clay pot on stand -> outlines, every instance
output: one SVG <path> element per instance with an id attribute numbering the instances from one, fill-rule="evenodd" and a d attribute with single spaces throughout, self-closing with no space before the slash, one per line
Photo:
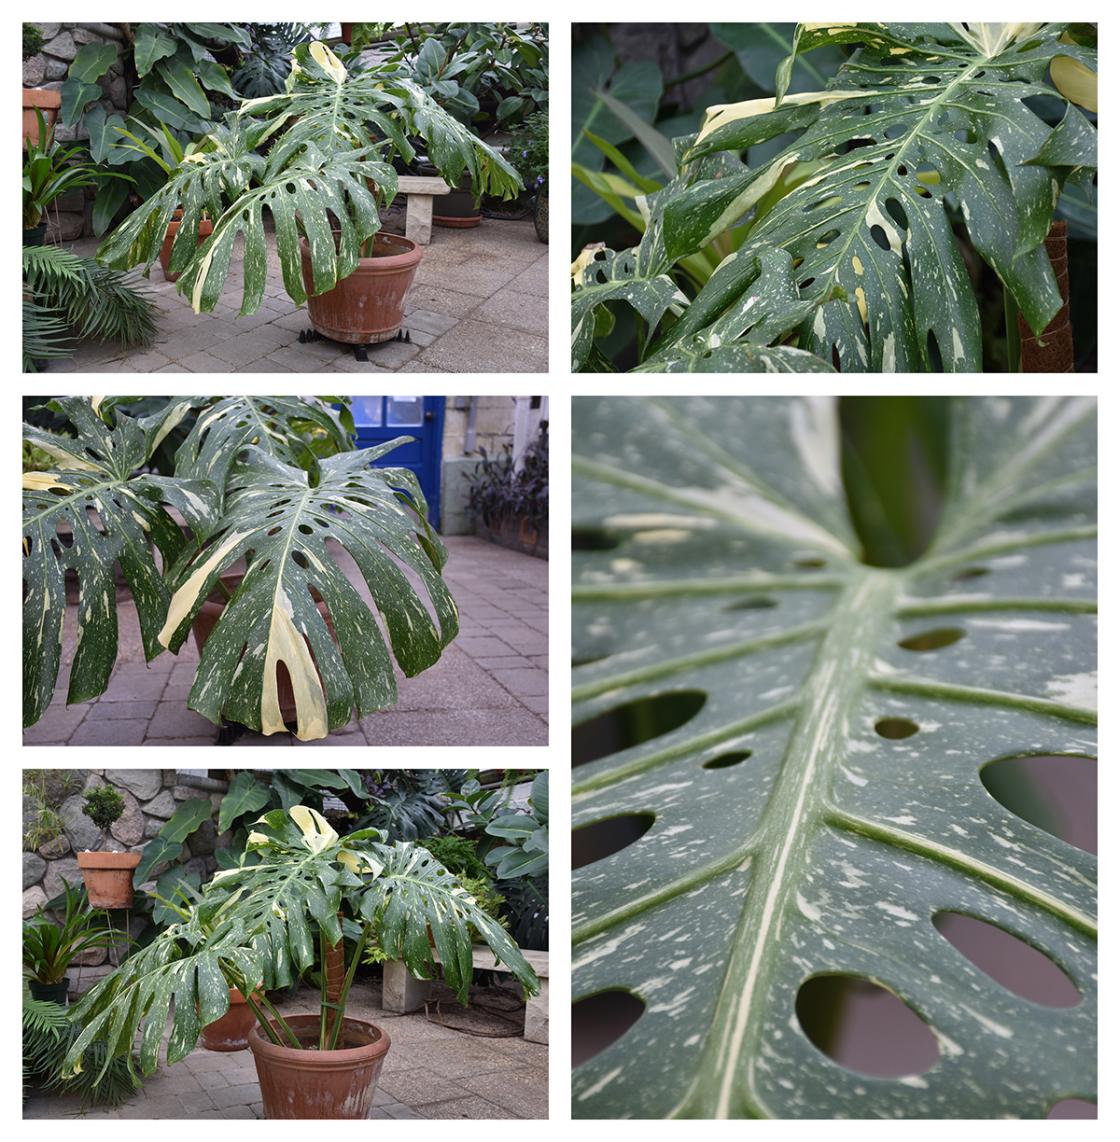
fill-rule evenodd
<path id="1" fill-rule="evenodd" d="M 126 909 L 133 907 L 133 874 L 141 859 L 141 853 L 103 852 L 82 851 L 77 853 L 77 862 L 82 874 L 91 908 Z"/>
<path id="2" fill-rule="evenodd" d="M 371 1108 L 378 1078 L 390 1045 L 388 1033 L 373 1024 L 345 1018 L 337 1050 L 298 1049 L 271 1043 L 259 1024 L 249 1031 L 249 1045 L 256 1065 L 266 1119 L 366 1119 Z M 321 1017 L 309 1014 L 287 1017 L 285 1021 L 305 1047 L 313 1047 L 318 1041 Z"/>
<path id="3" fill-rule="evenodd" d="M 23 121 L 22 132 L 24 150 L 29 139 L 36 144 L 40 143 L 38 122 L 35 112 L 37 108 L 43 116 L 46 129 L 50 131 L 57 119 L 61 103 L 60 91 L 35 88 L 23 88 Z"/>
<path id="4" fill-rule="evenodd" d="M 308 315 L 314 328 L 325 337 L 342 343 L 366 345 L 392 339 L 399 330 L 403 321 L 403 305 L 424 252 L 418 244 L 403 236 L 380 232 L 374 237 L 374 256 L 360 258 L 358 268 L 327 292 L 312 297 L 313 282 L 309 247 L 305 238 L 300 243 L 303 278 L 307 294 Z"/>
<path id="5" fill-rule="evenodd" d="M 180 273 L 170 273 L 168 269 L 174 241 L 181 224 L 182 210 L 177 210 L 168 226 L 165 238 L 161 248 L 159 258 L 165 280 L 172 283 L 177 281 L 181 275 Z M 212 233 L 213 225 L 210 219 L 199 219 L 198 241 L 199 245 Z"/>
<path id="6" fill-rule="evenodd" d="M 248 1035 L 256 1020 L 243 995 L 238 989 L 230 987 L 230 1007 L 226 1014 L 216 1021 L 204 1027 L 201 1032 L 202 1046 L 210 1051 L 227 1052 L 245 1050 L 248 1046 Z"/>

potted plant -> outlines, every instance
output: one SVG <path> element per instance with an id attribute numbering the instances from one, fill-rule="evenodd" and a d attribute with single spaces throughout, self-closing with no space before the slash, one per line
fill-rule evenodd
<path id="1" fill-rule="evenodd" d="M 86 1045 L 108 1032 L 110 1057 L 130 1050 L 137 1033 L 141 1035 L 141 1072 L 154 1072 L 168 1014 L 174 1003 L 167 1061 L 171 1065 L 194 1049 L 200 1029 L 227 1013 L 231 986 L 250 998 L 247 1003 L 258 1022 L 248 1037 L 259 1075 L 266 1118 L 366 1118 L 378 1075 L 391 1043 L 383 1028 L 345 1015 L 354 976 L 367 944 L 374 943 L 424 979 L 436 972 L 429 931 L 448 983 L 465 1003 L 472 976 L 471 927 L 530 993 L 538 988 L 537 978 L 509 937 L 430 853 L 408 842 L 386 843 L 380 830 L 362 829 L 341 838 L 318 812 L 300 804 L 260 817 L 248 838 L 240 866 L 216 872 L 187 921 L 172 925 L 98 984 L 74 1008 L 73 1017 L 84 1029 L 67 1056 L 66 1067 L 79 1068 Z M 287 987 L 319 961 L 320 1005 L 316 1014 L 282 1016 L 266 995 L 271 988 Z M 347 933 L 354 933 L 344 976 L 325 968 L 332 948 L 337 956 Z"/>
<path id="2" fill-rule="evenodd" d="M 208 598 L 217 591 L 225 606 L 204 644 L 188 705 L 219 725 L 224 719 L 266 734 L 287 731 L 277 680 L 286 675 L 292 687 L 297 737 L 312 740 L 396 701 L 394 663 L 409 677 L 431 666 L 458 632 L 458 613 L 441 575 L 447 553 L 427 519 L 426 502 L 415 474 L 406 468 L 370 467 L 410 437 L 354 452 L 352 417 L 322 400 L 296 397 L 162 398 L 148 416 L 130 416 L 120 399 L 63 397 L 48 403 L 70 423 L 72 437 L 25 425 L 25 437 L 55 460 L 53 471 L 24 473 L 24 725 L 35 724 L 52 701 L 60 662 L 67 566 L 79 571 L 79 639 L 70 674 L 67 702 L 88 701 L 105 691 L 115 662 L 116 567 L 135 599 L 146 657 L 180 649 Z M 372 594 L 387 634 L 341 570 L 327 540 L 341 544 L 357 564 Z M 162 455 L 173 446 L 173 476 L 147 471 L 158 449 Z M 218 582 L 234 572 L 242 576 L 225 598 Z M 329 627 L 315 596 L 334 623 Z"/>
<path id="3" fill-rule="evenodd" d="M 398 179 L 391 165 L 394 155 L 415 158 L 409 136 L 425 139 L 430 160 L 452 186 L 466 174 L 476 191 L 510 198 L 521 188 L 514 168 L 408 80 L 375 67 L 351 74 L 324 44 L 316 42 L 293 48 L 293 66 L 284 93 L 249 100 L 199 143 L 193 156 L 103 242 L 98 257 L 117 268 L 150 265 L 158 255 L 175 210 L 182 209 L 182 227 L 173 245 L 168 268 L 183 275 L 177 287 L 198 312 L 212 310 L 220 298 L 237 239 L 243 236 L 245 252 L 242 315 L 256 312 L 263 299 L 267 265 L 264 214 L 271 215 L 285 288 L 295 302 L 307 302 L 312 325 L 330 338 L 358 343 L 392 338 L 400 327 L 405 298 L 423 250 L 404 237 L 381 235 L 380 210 L 394 198 Z M 198 223 L 205 213 L 213 220 L 213 233 L 196 247 Z"/>
<path id="4" fill-rule="evenodd" d="M 141 854 L 106 849 L 80 851 L 76 855 L 91 905 L 100 908 L 126 909 L 131 907 L 133 900 L 132 873 L 140 862 Z M 85 793 L 82 811 L 101 831 L 103 844 L 110 828 L 124 812 L 125 804 L 119 792 L 110 786 L 102 785 Z"/>
<path id="5" fill-rule="evenodd" d="M 107 917 L 88 908 L 84 894 L 64 881 L 64 901 L 61 924 L 56 923 L 41 911 L 23 924 L 23 968 L 31 993 L 36 999 L 47 1000 L 66 1006 L 70 981 L 66 974 L 74 961 L 85 952 L 114 944 L 126 937 L 104 926 Z"/>
<path id="6" fill-rule="evenodd" d="M 39 129 L 35 138 L 27 137 L 23 174 L 23 245 L 42 246 L 47 227 L 44 216 L 49 206 L 63 195 L 94 184 L 96 168 L 90 164 L 74 160 L 85 152 L 79 147 L 64 148 L 54 140 L 53 126 L 48 125 L 40 109 L 35 107 L 34 114 Z"/>
<path id="7" fill-rule="evenodd" d="M 526 188 L 532 195 L 532 214 L 535 231 L 539 240 L 547 245 L 548 239 L 548 111 L 536 111 L 527 117 L 515 130 L 506 151 L 518 171 Z"/>

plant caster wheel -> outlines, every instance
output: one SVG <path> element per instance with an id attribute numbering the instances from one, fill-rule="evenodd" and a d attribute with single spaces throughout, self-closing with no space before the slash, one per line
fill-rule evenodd
<path id="1" fill-rule="evenodd" d="M 312 328 L 299 333 L 298 338 L 299 343 L 303 344 L 321 340 L 328 340 L 328 338 L 317 330 Z M 368 356 L 369 344 L 350 344 L 346 346 L 352 350 L 356 361 L 368 363 Z M 389 340 L 411 344 L 411 336 L 408 330 L 402 328 Z"/>

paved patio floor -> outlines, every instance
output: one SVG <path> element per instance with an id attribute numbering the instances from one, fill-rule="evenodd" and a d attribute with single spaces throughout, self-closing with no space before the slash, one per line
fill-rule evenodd
<path id="1" fill-rule="evenodd" d="M 157 338 L 149 349 L 124 349 L 112 343 L 84 342 L 73 358 L 49 363 L 49 372 L 111 372 L 282 373 L 327 372 L 378 373 L 546 372 L 548 367 L 547 315 L 548 299 L 547 247 L 538 241 L 531 221 L 485 220 L 475 229 L 434 228 L 405 305 L 409 343 L 390 341 L 369 348 L 368 363 L 358 362 L 349 348 L 330 341 L 299 342 L 299 334 L 311 328 L 305 307 L 296 305 L 284 291 L 273 240 L 269 233 L 269 269 L 263 305 L 256 314 L 239 318 L 243 277 L 240 244 L 235 250 L 223 296 L 212 314 L 195 314 L 173 284 L 165 282 L 159 262 L 153 264 L 147 288 L 159 309 Z M 91 256 L 99 243 L 94 238 L 73 243 L 74 252 Z"/>
<path id="2" fill-rule="evenodd" d="M 472 1007 L 467 1013 L 452 1003 L 443 1005 L 448 1022 L 471 1025 L 480 1035 L 465 1034 L 428 1020 L 424 1013 L 398 1015 L 382 1011 L 377 1002 L 381 987 L 359 981 L 354 987 L 346 1014 L 373 1022 L 388 1032 L 391 1042 L 369 1118 L 412 1119 L 540 1119 L 548 1117 L 548 1047 L 515 1037 L 487 1037 L 496 1031 L 503 1034 L 512 1027 Z M 95 1107 L 83 1112 L 77 1099 L 36 1094 L 24 1104 L 24 1119 L 81 1117 L 88 1120 L 213 1118 L 224 1119 L 253 1119 L 263 1117 L 259 1085 L 251 1051 L 219 1053 L 198 1048 L 176 1065 L 160 1067 L 133 1098 L 119 1108 Z M 318 993 L 307 992 L 293 1000 L 276 1004 L 282 1014 L 314 1011 Z"/>
<path id="3" fill-rule="evenodd" d="M 301 742 L 288 732 L 264 736 L 245 732 L 233 745 L 431 746 L 543 745 L 548 742 L 548 562 L 469 536 L 445 537 L 449 555 L 444 577 L 460 611 L 460 633 L 434 667 L 411 679 L 398 674 L 399 702 L 391 709 L 370 715 L 317 742 Z M 77 603 L 68 603 L 64 629 L 64 647 L 54 703 L 38 723 L 24 732 L 24 745 L 149 746 L 216 745 L 217 728 L 204 717 L 187 708 L 186 703 L 199 657 L 193 638 L 186 640 L 177 657 L 165 652 L 145 666 L 137 616 L 127 588 L 118 589 L 119 661 L 104 695 L 91 702 L 65 706 L 76 624 Z M 369 593 L 355 565 L 337 548 L 339 563 L 366 599 Z"/>

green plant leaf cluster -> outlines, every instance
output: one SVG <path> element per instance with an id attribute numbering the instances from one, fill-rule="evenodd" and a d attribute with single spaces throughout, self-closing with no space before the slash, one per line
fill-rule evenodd
<path id="1" fill-rule="evenodd" d="M 726 351 L 725 316 L 758 295 L 752 288 L 759 259 L 783 251 L 793 266 L 795 297 L 809 307 L 792 330 L 786 301 L 756 300 L 755 319 L 785 325 L 768 342 L 791 344 L 845 371 L 977 371 L 981 365 L 980 315 L 967 257 L 982 259 L 996 274 L 1008 296 L 1036 334 L 1044 329 L 1062 303 L 1043 243 L 1067 179 L 1085 193 L 1096 165 L 1095 127 L 1050 73 L 1064 63 L 1095 82 L 1095 49 L 1072 41 L 1065 24 L 848 24 L 798 25 L 792 52 L 777 70 L 777 97 L 710 107 L 701 131 L 683 141 L 668 192 L 637 199 L 644 230 L 636 258 L 642 276 L 655 282 L 738 227 L 730 250 L 655 349 L 699 342 L 725 359 L 721 368 L 735 371 L 740 363 Z M 819 91 L 788 91 L 793 69 L 819 50 L 833 52 L 854 49 L 840 69 Z M 739 155 L 791 133 L 796 137 L 770 158 L 736 172 L 704 170 L 702 160 L 723 154 Z M 1039 99 L 1063 108 L 1055 127 L 1042 117 Z"/>
<path id="2" fill-rule="evenodd" d="M 980 771 L 997 760 L 1034 756 L 1095 757 L 1096 402 L 1057 396 L 942 398 L 944 480 L 933 540 L 901 566 L 869 565 L 847 501 L 840 412 L 833 398 L 577 398 L 574 411 L 573 708 L 576 753 L 572 797 L 576 829 L 634 816 L 653 820 L 639 840 L 573 873 L 573 1000 L 620 990 L 639 998 L 645 1011 L 627 1033 L 574 1071 L 573 1113 L 582 1118 L 1042 1118 L 1060 1098 L 1096 1098 L 1096 858 L 1019 816 L 987 791 Z M 937 1042 L 937 1061 L 921 1073 L 888 1078 L 854 1073 L 813 1046 L 797 1015 L 797 995 L 807 979 L 850 976 L 889 989 L 925 1022 Z M 981 919 L 1041 951 L 1074 983 L 1082 998 L 1073 1007 L 1043 1007 L 1006 988 L 955 949 L 932 922 L 947 911 Z M 886 478 L 910 482 L 914 475 L 898 466 Z"/>

